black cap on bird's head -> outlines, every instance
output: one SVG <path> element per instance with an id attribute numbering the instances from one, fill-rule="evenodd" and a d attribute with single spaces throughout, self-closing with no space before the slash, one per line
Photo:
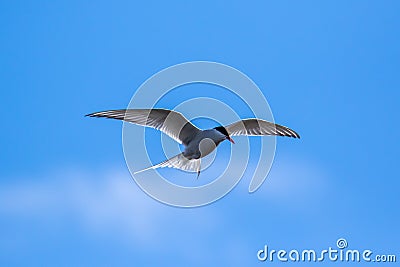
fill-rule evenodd
<path id="1" fill-rule="evenodd" d="M 214 129 L 218 131 L 224 135 L 225 135 L 227 140 L 228 140 L 232 143 L 235 144 L 234 140 L 233 142 L 233 139 L 230 138 L 229 134 L 226 129 L 226 128 L 222 126 L 217 126 L 219 127 L 214 127 Z"/>

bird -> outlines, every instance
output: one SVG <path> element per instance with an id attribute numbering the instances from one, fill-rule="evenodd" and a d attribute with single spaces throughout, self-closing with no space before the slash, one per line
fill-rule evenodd
<path id="1" fill-rule="evenodd" d="M 283 136 L 295 138 L 300 138 L 299 134 L 293 130 L 287 127 L 260 119 L 255 118 L 243 119 L 225 126 L 218 126 L 211 129 L 202 130 L 194 125 L 180 113 L 172 110 L 155 108 L 156 109 L 126 109 L 110 110 L 91 113 L 84 116 L 90 117 L 100 117 L 125 121 L 131 123 L 159 130 L 184 146 L 183 152 L 160 163 L 138 171 L 133 173 L 136 174 L 152 169 L 168 167 L 190 172 L 197 172 L 197 179 L 201 171 L 201 159 L 209 154 L 222 142 L 226 140 L 235 145 L 235 141 L 230 137 L 243 135 L 248 136 L 263 136 L 267 135 L 274 136 Z"/>

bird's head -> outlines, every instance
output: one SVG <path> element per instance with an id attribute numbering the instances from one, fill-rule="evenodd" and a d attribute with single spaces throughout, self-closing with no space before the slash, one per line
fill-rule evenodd
<path id="1" fill-rule="evenodd" d="M 231 138 L 230 137 L 226 129 L 224 128 L 226 127 L 220 126 L 213 128 L 218 131 L 224 135 L 226 140 L 230 141 L 231 143 L 235 144 L 234 140 Z"/>

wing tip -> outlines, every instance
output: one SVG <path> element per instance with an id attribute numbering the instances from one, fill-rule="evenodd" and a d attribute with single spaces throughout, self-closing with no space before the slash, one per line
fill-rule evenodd
<path id="1" fill-rule="evenodd" d="M 110 117 L 110 115 L 114 115 L 114 112 L 123 111 L 127 111 L 125 110 L 105 110 L 107 111 L 102 111 L 91 113 L 84 115 L 84 117 L 96 117 L 100 118 L 101 117 L 108 118 L 112 118 L 116 119 L 114 117 Z"/>
<path id="2" fill-rule="evenodd" d="M 290 131 L 292 131 L 290 135 L 283 135 L 286 136 L 297 139 L 301 139 L 300 135 L 296 132 L 292 130 Z"/>
<path id="3" fill-rule="evenodd" d="M 85 117 L 101 117 L 100 113 L 103 113 L 101 112 L 93 112 L 95 113 L 90 113 L 83 116 Z"/>
<path id="4" fill-rule="evenodd" d="M 296 132 L 294 130 L 293 133 L 294 131 L 294 136 L 291 136 L 294 138 L 301 139 L 300 135 Z"/>

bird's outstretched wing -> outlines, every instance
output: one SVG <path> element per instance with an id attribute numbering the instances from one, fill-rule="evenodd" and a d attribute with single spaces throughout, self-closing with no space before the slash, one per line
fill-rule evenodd
<path id="1" fill-rule="evenodd" d="M 191 123 L 180 113 L 165 109 L 122 109 L 120 110 L 111 110 L 92 113 L 85 116 L 92 117 L 103 117 L 121 120 L 140 125 L 154 128 L 163 132 L 181 144 L 187 145 L 193 136 L 200 130 Z"/>
<path id="2" fill-rule="evenodd" d="M 134 172 L 134 174 L 149 170 L 150 169 L 154 169 L 166 167 L 174 168 L 186 171 L 193 172 L 197 172 L 199 176 L 201 165 L 201 159 L 187 159 L 182 153 L 175 156 L 156 165 Z"/>
<path id="3" fill-rule="evenodd" d="M 299 134 L 293 130 L 287 127 L 269 122 L 264 120 L 258 119 L 245 119 L 240 121 L 233 123 L 225 127 L 225 128 L 230 136 L 245 135 L 251 136 L 266 135 L 286 136 L 296 138 L 300 138 Z"/>

